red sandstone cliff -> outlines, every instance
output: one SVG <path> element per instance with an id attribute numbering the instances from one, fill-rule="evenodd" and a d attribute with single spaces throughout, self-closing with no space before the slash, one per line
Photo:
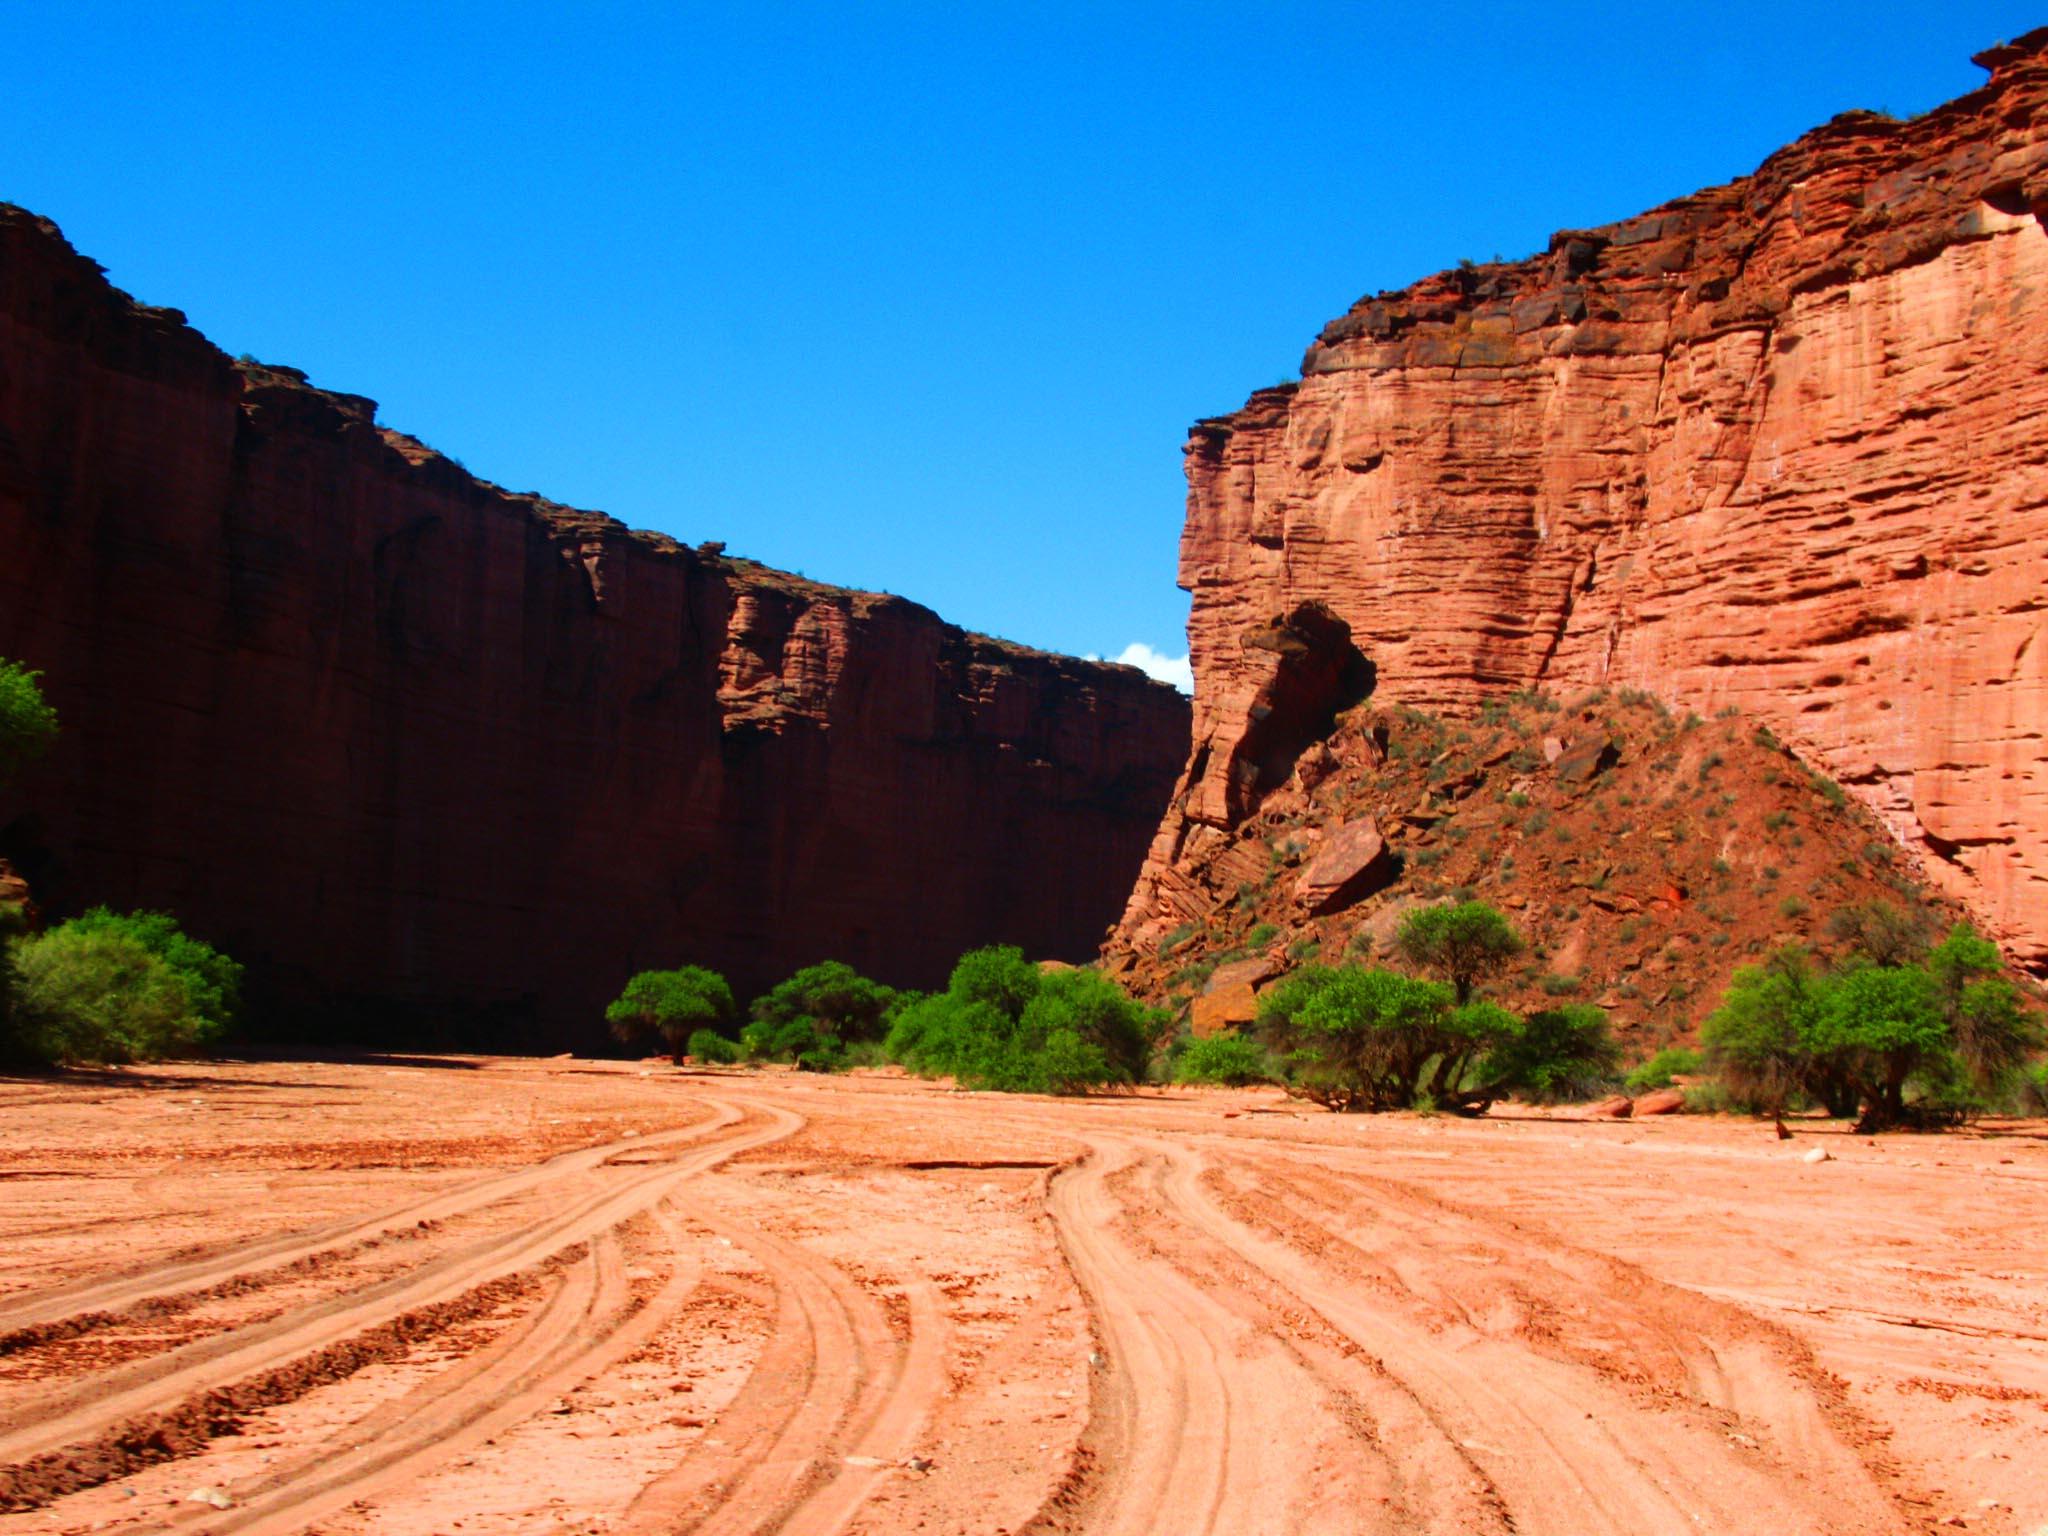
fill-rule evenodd
<path id="1" fill-rule="evenodd" d="M 348 997 L 418 1011 L 497 1012 L 528 1041 L 569 1038 L 635 967 L 695 960 L 726 967 L 742 991 L 829 956 L 897 982 L 933 984 L 963 947 L 1003 939 L 1045 955 L 1083 958 L 1125 897 L 1187 744 L 1186 701 L 1131 669 L 1051 656 L 967 634 L 902 598 L 838 590 L 485 484 L 414 441 L 376 425 L 371 401 L 312 389 L 293 371 L 235 365 L 171 311 L 135 306 L 41 219 L 0 205 L 0 653 L 42 669 L 65 730 L 52 758 L 0 803 L 0 844 L 57 912 L 96 900 L 167 907 L 253 965 L 276 999 Z"/>
<path id="2" fill-rule="evenodd" d="M 1562 232 L 1534 259 L 1455 271 L 1358 302 L 1308 349 L 1300 385 L 1258 392 L 1241 411 L 1197 425 L 1185 453 L 1190 492 L 1179 579 L 1194 596 L 1190 635 L 1197 682 L 1192 758 L 1123 920 L 1118 942 L 1140 946 L 1203 907 L 1186 873 L 1291 770 L 1296 753 L 1375 677 L 1382 698 L 1462 714 L 1499 689 L 1634 686 L 1703 712 L 1736 704 L 1869 803 L 1942 885 L 2036 968 L 2048 963 L 2048 433 L 2048 30 L 1982 55 L 1988 85 L 1911 123 L 1848 113 L 1773 156 L 1753 175 L 1604 229 Z"/>

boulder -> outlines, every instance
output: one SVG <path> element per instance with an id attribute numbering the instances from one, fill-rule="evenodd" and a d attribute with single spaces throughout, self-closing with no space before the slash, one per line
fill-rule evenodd
<path id="1" fill-rule="evenodd" d="M 1295 885 L 1295 899 L 1309 914 L 1318 915 L 1340 909 L 1384 887 L 1393 878 L 1394 863 L 1373 817 L 1365 817 L 1346 823 L 1328 836 Z"/>
<path id="2" fill-rule="evenodd" d="M 1631 1099 L 1623 1095 L 1614 1095 L 1585 1107 L 1583 1114 L 1586 1119 L 1626 1119 L 1632 1116 L 1634 1105 Z"/>
<path id="3" fill-rule="evenodd" d="M 1256 957 L 1219 967 L 1211 976 L 1203 991 L 1193 1002 L 1190 1013 L 1190 1028 L 1197 1037 L 1206 1037 L 1227 1029 L 1245 1029 L 1257 1019 L 1256 987 L 1277 973 L 1279 965 L 1269 958 Z"/>
<path id="4" fill-rule="evenodd" d="M 1553 763 L 1553 772 L 1560 783 L 1579 784 L 1587 782 L 1619 761 L 1619 749 L 1605 733 L 1593 733 L 1573 740 Z"/>
<path id="5" fill-rule="evenodd" d="M 1647 1093 L 1634 1100 L 1633 1113 L 1636 1118 L 1664 1115 L 1681 1112 L 1686 1100 L 1683 1090 L 1675 1087 L 1668 1087 Z"/>

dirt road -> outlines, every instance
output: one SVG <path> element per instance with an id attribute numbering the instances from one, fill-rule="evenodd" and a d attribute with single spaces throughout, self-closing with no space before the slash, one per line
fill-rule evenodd
<path id="1" fill-rule="evenodd" d="M 1962 1529 L 2033 1536 L 2048 1524 L 2048 1130 L 1863 1141 L 1816 1123 L 1785 1144 L 1746 1122 L 1330 1117 L 1265 1093 L 1158 1093 L 1070 1103 L 954 1093 L 898 1078 L 680 1072 L 657 1064 L 475 1059 L 146 1069 L 0 1087 L 0 1536 L 29 1531 L 791 1533 L 1875 1532 Z"/>

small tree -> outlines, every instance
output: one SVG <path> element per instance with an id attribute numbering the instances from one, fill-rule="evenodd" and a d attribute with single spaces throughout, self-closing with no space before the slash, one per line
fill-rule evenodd
<path id="1" fill-rule="evenodd" d="M 1478 982 L 1501 972 L 1525 948 L 1522 940 L 1504 914 L 1484 902 L 1472 901 L 1421 908 L 1406 915 L 1397 931 L 1396 950 L 1412 965 L 1451 984 L 1459 1006 L 1470 1002 Z"/>
<path id="2" fill-rule="evenodd" d="M 1863 966 L 1833 978 L 1823 992 L 1809 1034 L 1816 1054 L 1832 1057 L 1857 1090 L 1865 1109 L 1858 1129 L 1874 1131 L 1905 1120 L 1904 1086 L 1916 1074 L 1942 1071 L 1953 1040 L 1942 1012 L 1939 988 L 1932 977 L 1920 967 Z"/>
<path id="3" fill-rule="evenodd" d="M 686 966 L 671 970 L 647 970 L 632 977 L 619 997 L 607 1007 L 605 1015 L 615 1038 L 628 1045 L 652 1033 L 661 1036 L 680 1063 L 687 1038 L 696 1029 L 711 1028 L 724 1032 L 731 1026 L 737 1012 L 729 985 L 720 974 L 702 967 Z"/>
<path id="4" fill-rule="evenodd" d="M 795 1061 L 801 1067 L 830 1071 L 843 1063 L 846 1044 L 880 1038 L 898 998 L 894 990 L 865 978 L 842 962 L 826 962 L 803 969 L 752 1004 L 753 1020 L 741 1034 L 750 1055 Z"/>
<path id="5" fill-rule="evenodd" d="M 1587 1097 L 1610 1084 L 1619 1067 L 1620 1055 L 1603 1010 L 1591 1004 L 1573 1003 L 1529 1015 L 1520 1028 L 1501 1042 L 1486 1060 L 1485 1072 L 1490 1090 L 1499 1095 L 1513 1090 L 1539 1102 L 1554 1102 Z"/>
<path id="6" fill-rule="evenodd" d="M 1792 1095 L 1803 1088 L 1816 1092 L 1834 1113 L 1854 1113 L 1854 1086 L 1813 1057 L 1811 1028 L 1818 1009 L 1820 986 L 1804 948 L 1788 944 L 1763 964 L 1739 967 L 1732 976 L 1720 1006 L 1705 1022 L 1701 1036 L 1707 1064 L 1737 1096 L 1774 1117 L 1782 1115 Z"/>
<path id="7" fill-rule="evenodd" d="M 122 914 L 98 905 L 64 926 L 82 933 L 119 934 L 135 941 L 172 969 L 184 982 L 190 1015 L 198 1024 L 205 1040 L 214 1040 L 231 1030 L 239 1015 L 243 966 L 210 945 L 183 932 L 174 918 L 165 912 L 140 911 Z"/>
<path id="8" fill-rule="evenodd" d="M 57 732 L 57 716 L 45 700 L 38 684 L 41 674 L 6 660 L 0 660 L 0 786 L 13 779 L 22 767 L 48 749 Z"/>
<path id="9" fill-rule="evenodd" d="M 1377 969 L 1312 965 L 1299 968 L 1261 998 L 1257 1026 L 1262 1039 L 1290 1068 L 1290 1091 L 1336 1111 L 1384 1110 L 1410 1107 L 1422 1092 L 1424 1074 L 1438 1056 L 1455 1045 L 1450 1022 L 1456 999 L 1451 986 Z"/>
<path id="10" fill-rule="evenodd" d="M 40 674 L 10 661 L 0 660 L 0 788 L 13 779 L 23 766 L 46 750 L 58 731 L 55 712 L 43 698 L 38 681 Z M 8 1021 L 16 978 L 7 941 L 26 927 L 26 914 L 18 904 L 0 904 L 0 1044 L 8 1038 Z"/>
<path id="11" fill-rule="evenodd" d="M 804 968 L 752 1003 L 750 1011 L 754 1020 L 779 1025 L 807 1017 L 836 1037 L 849 1042 L 878 1039 L 885 1033 L 888 1014 L 898 998 L 895 990 L 864 977 L 842 962 L 830 961 Z"/>

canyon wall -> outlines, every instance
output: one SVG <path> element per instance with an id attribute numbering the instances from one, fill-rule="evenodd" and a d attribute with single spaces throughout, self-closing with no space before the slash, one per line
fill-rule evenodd
<path id="1" fill-rule="evenodd" d="M 1197 684 L 1192 757 L 1121 924 L 1119 944 L 1142 945 L 1206 905 L 1184 872 L 1290 773 L 1294 755 L 1369 685 L 1383 698 L 1459 715 L 1502 689 L 1641 688 L 1704 714 L 1738 705 L 1876 810 L 1933 877 L 2032 967 L 2048 960 L 2048 236 L 2048 30 L 1980 55 L 1988 85 L 1909 123 L 1852 112 L 1805 136 L 1744 178 L 1605 228 L 1561 232 L 1536 258 L 1457 270 L 1360 301 L 1309 347 L 1299 384 L 1259 392 L 1237 413 L 1197 424 L 1185 451 L 1190 494 L 1179 577 L 1194 599 L 1190 633 Z"/>
<path id="2" fill-rule="evenodd" d="M 808 962 L 837 957 L 893 983 L 934 985 L 964 947 L 1007 940 L 1039 955 L 1086 958 L 1125 898 L 1187 747 L 1187 701 L 1132 669 L 1047 655 L 963 632 L 903 598 L 834 589 L 493 486 L 376 420 L 372 401 L 313 388 L 296 372 L 230 361 L 172 311 L 134 305 L 40 218 L 0 205 L 0 654 L 40 668 L 64 729 L 54 755 L 0 797 L 0 847 L 58 915 L 95 901 L 164 907 L 245 960 L 277 1026 L 342 1003 L 384 1021 L 388 1036 L 452 1021 L 516 1045 L 586 1043 L 602 1005 L 635 968 L 695 961 L 726 969 L 742 996 Z"/>

